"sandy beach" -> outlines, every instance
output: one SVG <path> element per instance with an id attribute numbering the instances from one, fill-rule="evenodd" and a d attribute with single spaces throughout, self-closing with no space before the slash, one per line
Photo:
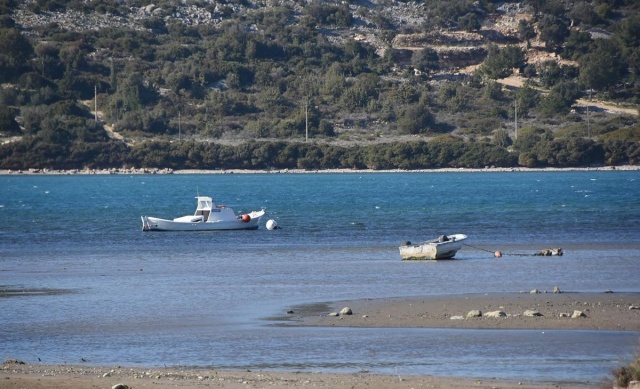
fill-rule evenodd
<path id="1" fill-rule="evenodd" d="M 218 388 L 226 389 L 269 388 L 346 388 L 355 389 L 362 388 L 373 389 L 440 388 L 454 389 L 473 388 L 496 389 L 541 389 L 546 388 L 561 389 L 565 388 L 580 389 L 610 388 L 612 384 L 603 382 L 593 383 L 563 383 L 510 381 L 498 380 L 480 380 L 455 378 L 376 375 L 364 373 L 350 374 L 294 373 L 237 371 L 162 369 L 131 369 L 123 367 L 94 367 L 71 365 L 54 366 L 17 364 L 10 361 L 1 366 L 0 388 L 9 389 L 125 389 L 124 385 L 131 389 L 149 388 L 160 389 L 178 388 L 183 389 Z"/>
<path id="2" fill-rule="evenodd" d="M 550 290 L 536 293 L 526 292 L 495 294 L 474 294 L 455 296 L 410 297 L 393 299 L 346 301 L 323 305 L 319 304 L 292 308 L 289 320 L 304 325 L 328 326 L 378 327 L 436 328 L 503 329 L 549 329 L 584 330 L 640 331 L 640 293 L 574 293 L 568 292 L 554 293 Z M 353 313 L 348 315 L 338 313 L 347 306 Z M 474 315 L 468 316 L 471 311 L 477 311 Z"/>
<path id="3" fill-rule="evenodd" d="M 640 293 L 554 293 L 545 291 L 538 293 L 525 292 L 519 293 L 395 298 L 391 299 L 369 299 L 323 303 L 293 307 L 281 317 L 272 319 L 286 320 L 285 325 L 397 327 L 414 327 L 529 329 L 573 329 L 631 331 L 640 331 Z M 545 388 L 612 388 L 613 375 L 610 382 L 537 382 L 421 376 L 379 375 L 362 372 L 351 374 L 337 374 L 301 372 L 223 371 L 213 369 L 131 368 L 124 366 L 46 365 L 34 364 L 8 359 L 1 366 L 0 389 L 63 389 L 111 388 L 121 383 L 131 388 L 182 389 L 213 388 L 233 389 L 240 388 L 361 388 L 375 389 L 416 388 L 500 388 L 505 389 L 516 388 L 540 389 Z M 504 317 L 490 317 L 490 312 L 504 312 Z M 351 314 L 339 314 L 344 307 L 351 309 Z M 526 316 L 525 311 L 538 312 L 533 316 Z M 466 317 L 471 311 L 476 311 L 474 317 Z"/>

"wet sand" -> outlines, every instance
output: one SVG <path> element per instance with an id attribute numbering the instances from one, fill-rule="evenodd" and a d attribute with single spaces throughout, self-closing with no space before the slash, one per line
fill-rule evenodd
<path id="1" fill-rule="evenodd" d="M 281 317 L 272 319 L 284 320 L 286 325 L 382 327 L 413 327 L 529 329 L 576 329 L 630 331 L 640 331 L 640 293 L 524 293 L 475 294 L 452 296 L 410 297 L 378 300 L 370 299 L 313 304 L 293 307 Z M 101 367 L 70 365 L 51 366 L 38 364 L 23 364 L 8 359 L 0 368 L 0 389 L 69 389 L 112 388 L 119 383 L 135 389 L 144 388 L 166 389 L 171 388 L 195 389 L 200 388 L 366 388 L 370 389 L 421 388 L 495 388 L 510 389 L 575 388 L 579 389 L 612 388 L 612 382 L 537 382 L 421 376 L 377 375 L 364 372 L 353 374 L 338 374 L 299 372 L 223 371 L 211 369 L 195 369 L 157 368 L 149 369 L 121 367 Z M 493 318 L 486 315 L 495 311 L 502 311 L 506 316 Z M 466 318 L 471 310 L 481 311 L 482 316 Z M 333 316 L 345 307 L 350 308 L 352 313 Z M 525 317 L 526 310 L 538 312 L 541 316 Z M 580 311 L 585 315 L 571 318 L 575 311 Z"/>
<path id="2" fill-rule="evenodd" d="M 452 296 L 411 297 L 388 299 L 370 299 L 293 307 L 288 320 L 301 325 L 324 326 L 380 327 L 445 328 L 494 329 L 548 329 L 640 331 L 640 293 L 580 293 L 544 291 L 535 294 L 528 292 L 496 294 L 471 294 Z M 330 316 L 339 313 L 345 306 L 351 309 L 352 315 Z M 481 316 L 466 317 L 472 311 L 480 311 Z M 491 312 L 501 312 L 505 316 L 489 317 Z M 527 311 L 539 313 L 535 316 L 526 316 Z"/>

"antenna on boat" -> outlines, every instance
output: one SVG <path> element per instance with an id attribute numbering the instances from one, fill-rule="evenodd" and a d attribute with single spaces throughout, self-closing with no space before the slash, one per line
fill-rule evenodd
<path id="1" fill-rule="evenodd" d="M 199 188 L 197 185 L 197 197 L 199 197 Z"/>

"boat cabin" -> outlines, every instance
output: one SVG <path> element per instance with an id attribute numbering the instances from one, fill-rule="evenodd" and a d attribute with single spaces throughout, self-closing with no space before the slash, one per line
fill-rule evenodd
<path id="1" fill-rule="evenodd" d="M 203 196 L 196 197 L 197 201 L 197 208 L 195 212 L 194 216 L 202 216 L 204 221 L 208 221 L 212 209 L 217 208 L 211 197 Z"/>
<path id="2" fill-rule="evenodd" d="M 232 209 L 228 208 L 223 205 L 217 205 L 211 197 L 203 196 L 196 197 L 197 201 L 197 208 L 195 212 L 194 216 L 203 218 L 199 221 L 210 222 L 224 220 L 234 220 L 236 217 Z"/>

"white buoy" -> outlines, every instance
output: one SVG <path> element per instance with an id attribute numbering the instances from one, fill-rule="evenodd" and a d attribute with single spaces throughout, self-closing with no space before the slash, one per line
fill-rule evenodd
<path id="1" fill-rule="evenodd" d="M 278 226 L 276 221 L 272 219 L 271 219 L 266 222 L 266 228 L 269 230 L 273 230 L 277 228 Z"/>

